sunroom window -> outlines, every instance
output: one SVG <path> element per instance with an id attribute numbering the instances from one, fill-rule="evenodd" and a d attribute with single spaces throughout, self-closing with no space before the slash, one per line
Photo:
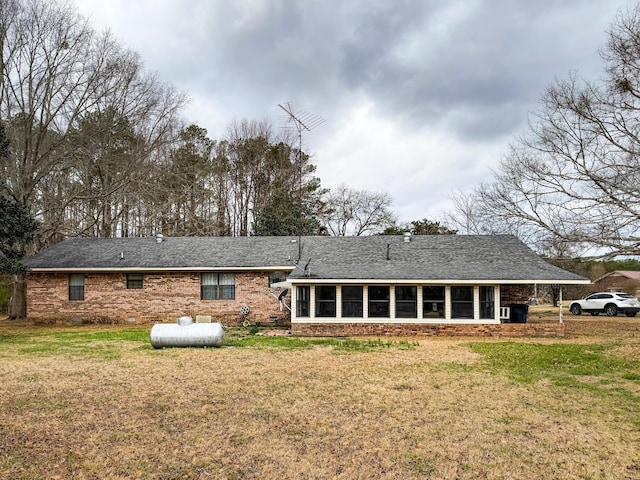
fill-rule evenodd
<path id="1" fill-rule="evenodd" d="M 390 290 L 389 286 L 369 286 L 368 291 L 369 300 L 368 304 L 369 310 L 369 317 L 389 317 Z"/>
<path id="2" fill-rule="evenodd" d="M 479 293 L 480 319 L 495 319 L 495 303 L 494 286 L 479 286 Z"/>
<path id="3" fill-rule="evenodd" d="M 310 317 L 310 286 L 298 286 L 296 289 L 296 317 Z"/>
<path id="4" fill-rule="evenodd" d="M 434 318 L 441 319 L 445 318 L 445 286 L 423 286 L 423 318 Z"/>
<path id="5" fill-rule="evenodd" d="M 396 314 L 394 315 L 398 318 L 417 318 L 417 286 L 395 286 Z"/>
<path id="6" fill-rule="evenodd" d="M 336 286 L 316 286 L 315 291 L 316 317 L 336 317 Z"/>
<path id="7" fill-rule="evenodd" d="M 465 319 L 474 319 L 473 286 L 451 286 L 451 300 L 452 318 Z"/>
<path id="8" fill-rule="evenodd" d="M 363 317 L 363 286 L 343 286 L 341 290 L 342 296 L 342 317 Z"/>

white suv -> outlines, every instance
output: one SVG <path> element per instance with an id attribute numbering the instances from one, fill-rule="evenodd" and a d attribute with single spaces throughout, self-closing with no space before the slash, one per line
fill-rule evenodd
<path id="1" fill-rule="evenodd" d="M 583 312 L 587 312 L 594 316 L 600 313 L 605 313 L 609 316 L 616 316 L 619 312 L 624 313 L 629 317 L 634 317 L 640 310 L 640 304 L 637 298 L 629 294 L 620 292 L 602 292 L 592 294 L 584 299 L 571 302 L 569 310 L 574 315 L 579 315 Z"/>

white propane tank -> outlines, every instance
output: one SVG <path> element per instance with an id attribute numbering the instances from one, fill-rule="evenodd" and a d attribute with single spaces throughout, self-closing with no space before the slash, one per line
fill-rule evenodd
<path id="1" fill-rule="evenodd" d="M 224 330 L 221 322 L 212 322 L 214 323 L 156 324 L 151 328 L 150 335 L 150 341 L 152 346 L 157 349 L 171 347 L 218 347 L 222 346 L 224 338 Z"/>

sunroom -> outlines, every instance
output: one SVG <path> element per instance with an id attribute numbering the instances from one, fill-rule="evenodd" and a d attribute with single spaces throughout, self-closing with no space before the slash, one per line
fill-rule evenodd
<path id="1" fill-rule="evenodd" d="M 529 300 L 529 287 L 534 284 L 589 284 L 589 280 L 549 264 L 515 237 L 506 235 L 478 236 L 444 236 L 343 238 L 330 238 L 305 243 L 300 260 L 286 280 L 292 290 L 291 300 L 292 306 L 291 319 L 292 333 L 299 335 L 377 335 L 430 334 L 435 331 L 447 334 L 491 334 L 503 331 L 515 331 L 515 327 L 502 325 L 526 322 L 526 311 Z M 560 334 L 560 328 L 549 328 L 550 334 Z M 520 328 L 531 332 L 534 327 Z"/>
<path id="2" fill-rule="evenodd" d="M 499 323 L 507 318 L 508 307 L 500 308 L 500 285 L 457 284 L 453 285 L 387 282 L 367 284 L 327 284 L 323 283 L 297 285 L 292 300 L 292 322 L 356 322 L 443 323 Z"/>

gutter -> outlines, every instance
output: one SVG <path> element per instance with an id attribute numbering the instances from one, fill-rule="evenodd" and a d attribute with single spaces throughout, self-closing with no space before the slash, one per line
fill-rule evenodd
<path id="1" fill-rule="evenodd" d="M 198 272 L 221 271 L 230 271 L 234 272 L 249 271 L 259 271 L 263 272 L 280 271 L 293 271 L 291 264 L 286 266 L 252 267 L 241 266 L 229 267 L 68 267 L 60 268 L 38 267 L 29 268 L 30 272 L 39 273 L 50 273 L 63 272 L 68 273 L 97 272 Z"/>
<path id="2" fill-rule="evenodd" d="M 589 279 L 563 280 L 552 280 L 548 279 L 544 280 L 520 279 L 516 280 L 512 279 L 462 279 L 410 279 L 331 279 L 309 278 L 293 278 L 289 277 L 287 281 L 290 284 L 390 284 L 435 284 L 440 285 L 444 284 L 451 285 L 467 285 L 471 284 L 478 285 L 511 284 L 523 285 L 536 284 L 585 285 L 589 285 L 592 283 Z"/>

